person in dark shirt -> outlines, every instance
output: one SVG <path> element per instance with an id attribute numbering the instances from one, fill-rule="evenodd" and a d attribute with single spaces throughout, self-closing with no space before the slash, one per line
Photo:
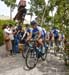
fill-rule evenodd
<path id="1" fill-rule="evenodd" d="M 21 31 L 22 30 L 22 26 L 20 22 L 19 21 L 17 28 L 18 31 Z"/>

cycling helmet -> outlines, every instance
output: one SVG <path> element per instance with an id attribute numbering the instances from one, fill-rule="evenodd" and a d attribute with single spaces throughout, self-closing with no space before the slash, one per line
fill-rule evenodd
<path id="1" fill-rule="evenodd" d="M 38 24 L 34 21 L 31 21 L 31 25 L 33 25 Z"/>

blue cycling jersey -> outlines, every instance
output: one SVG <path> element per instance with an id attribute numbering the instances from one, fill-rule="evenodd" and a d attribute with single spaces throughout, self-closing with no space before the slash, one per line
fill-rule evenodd
<path id="1" fill-rule="evenodd" d="M 28 30 L 27 28 L 27 32 L 29 32 L 29 33 L 33 31 L 29 28 Z"/>
<path id="2" fill-rule="evenodd" d="M 44 38 L 44 33 L 43 29 L 39 26 L 38 26 L 32 30 L 32 36 L 33 38 L 38 34 L 36 33 L 41 32 L 41 38 Z"/>
<path id="3" fill-rule="evenodd" d="M 55 38 L 58 38 L 59 35 L 57 34 L 59 34 L 57 29 L 54 29 L 53 32 Z"/>
<path id="4" fill-rule="evenodd" d="M 41 29 L 43 30 L 44 38 L 46 36 L 46 32 L 45 28 Z"/>

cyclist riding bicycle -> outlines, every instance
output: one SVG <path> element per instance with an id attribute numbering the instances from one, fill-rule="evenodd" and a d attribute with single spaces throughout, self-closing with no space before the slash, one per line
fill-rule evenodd
<path id="1" fill-rule="evenodd" d="M 55 45 L 58 46 L 59 44 L 58 40 L 59 38 L 59 30 L 56 28 L 54 28 L 50 31 L 53 33 L 54 37 Z"/>
<path id="2" fill-rule="evenodd" d="M 54 34 L 54 38 L 57 39 L 59 38 L 59 30 L 55 28 L 55 29 L 52 30 L 53 34 Z"/>
<path id="3" fill-rule="evenodd" d="M 43 42 L 43 41 L 45 37 L 44 32 L 42 27 L 38 26 L 38 24 L 34 21 L 31 22 L 32 29 L 33 27 L 32 33 L 32 37 L 34 40 L 35 36 L 39 35 L 38 36 L 37 38 L 36 38 L 39 45 L 41 45 L 42 49 L 43 50 L 45 49 Z M 43 52 L 43 51 L 42 51 L 42 52 Z"/>

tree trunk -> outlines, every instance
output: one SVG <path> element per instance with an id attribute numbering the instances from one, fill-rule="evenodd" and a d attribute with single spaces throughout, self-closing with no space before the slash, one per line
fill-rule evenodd
<path id="1" fill-rule="evenodd" d="M 12 9 L 10 5 L 10 20 L 12 20 Z"/>

